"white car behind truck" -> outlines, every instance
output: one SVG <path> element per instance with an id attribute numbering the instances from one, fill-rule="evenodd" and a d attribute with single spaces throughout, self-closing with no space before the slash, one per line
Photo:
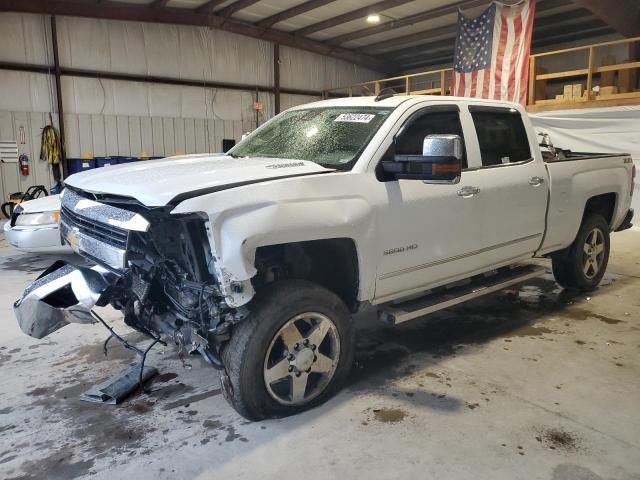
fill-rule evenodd
<path id="1" fill-rule="evenodd" d="M 51 195 L 20 203 L 14 210 L 10 219 L 4 224 L 4 235 L 11 246 L 18 250 L 31 253 L 58 254 L 73 254 L 70 246 L 62 241 L 59 228 L 60 200 L 59 195 Z"/>
<path id="2" fill-rule="evenodd" d="M 629 155 L 573 153 L 547 146 L 542 153 L 525 111 L 517 104 L 450 97 L 385 96 L 337 99 L 300 106 L 282 113 L 252 133 L 224 157 L 195 155 L 157 161 L 151 166 L 133 164 L 77 174 L 68 179 L 61 210 L 61 232 L 75 251 L 97 264 L 91 268 L 55 263 L 15 303 L 16 316 L 25 333 L 40 338 L 69 323 L 95 323 L 92 306 L 109 304 L 122 311 L 125 323 L 155 339 L 171 337 L 183 351 L 198 352 L 220 372 L 224 395 L 243 417 L 254 419 L 293 414 L 329 399 L 345 382 L 354 357 L 354 330 L 350 316 L 364 304 L 377 305 L 382 319 L 396 324 L 542 274 L 540 268 L 526 263 L 534 257 L 551 256 L 556 280 L 565 287 L 590 290 L 597 286 L 607 266 L 610 232 L 630 227 L 634 169 Z"/>

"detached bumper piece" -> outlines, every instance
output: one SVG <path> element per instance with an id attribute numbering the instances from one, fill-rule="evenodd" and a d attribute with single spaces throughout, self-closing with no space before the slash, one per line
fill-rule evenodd
<path id="1" fill-rule="evenodd" d="M 157 368 L 138 365 L 133 365 L 120 372 L 119 374 L 98 385 L 94 386 L 80 396 L 80 400 L 95 403 L 116 405 L 120 403 L 143 383 L 148 381 L 158 373 Z"/>
<path id="2" fill-rule="evenodd" d="M 632 222 L 634 215 L 634 209 L 630 208 L 622 224 L 614 231 L 618 232 L 626 230 L 632 227 L 633 226 Z"/>
<path id="3" fill-rule="evenodd" d="M 35 338 L 40 339 L 71 323 L 90 324 L 97 323 L 91 313 L 92 308 L 98 303 L 102 295 L 109 287 L 117 282 L 118 276 L 98 266 L 92 268 L 75 266 L 62 261 L 57 261 L 46 270 L 24 291 L 22 295 L 14 304 L 14 311 L 18 322 L 23 332 Z"/>

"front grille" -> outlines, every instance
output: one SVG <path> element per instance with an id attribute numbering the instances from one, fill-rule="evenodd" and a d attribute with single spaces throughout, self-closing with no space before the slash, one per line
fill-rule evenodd
<path id="1" fill-rule="evenodd" d="M 126 251 L 129 232 L 124 229 L 110 225 L 105 224 L 79 215 L 62 205 L 61 212 L 61 220 L 71 228 L 75 227 L 82 233 L 90 237 L 101 241 L 107 244 Z"/>

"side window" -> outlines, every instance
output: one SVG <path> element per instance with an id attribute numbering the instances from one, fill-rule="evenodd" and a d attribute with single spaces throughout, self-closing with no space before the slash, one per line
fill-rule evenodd
<path id="1" fill-rule="evenodd" d="M 395 153 L 398 155 L 421 155 L 422 151 L 424 138 L 428 135 L 435 134 L 454 134 L 464 138 L 458 111 L 435 111 L 431 110 L 424 113 L 419 114 L 410 120 L 408 124 L 404 125 L 395 143 Z M 466 151 L 463 160 L 463 168 L 467 167 Z"/>
<path id="2" fill-rule="evenodd" d="M 477 134 L 483 166 L 491 166 L 528 160 L 531 156 L 527 134 L 519 112 L 502 109 L 487 109 L 470 107 L 470 110 Z"/>

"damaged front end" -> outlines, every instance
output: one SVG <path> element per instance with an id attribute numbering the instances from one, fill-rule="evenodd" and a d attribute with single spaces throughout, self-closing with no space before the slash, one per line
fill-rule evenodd
<path id="1" fill-rule="evenodd" d="M 215 259 L 212 254 L 206 231 L 206 219 L 198 214 L 172 215 L 167 207 L 149 208 L 130 198 L 94 194 L 67 188 L 62 199 L 60 227 L 61 234 L 76 252 L 97 264 L 90 268 L 56 262 L 33 283 L 14 304 L 15 313 L 23 332 L 39 339 L 70 323 L 95 323 L 92 307 L 109 305 L 122 312 L 126 324 L 154 339 L 167 338 L 177 345 L 181 354 L 197 351 L 213 366 L 220 368 L 219 347 L 227 339 L 231 325 L 247 315 L 245 309 L 228 307 L 215 275 Z"/>

